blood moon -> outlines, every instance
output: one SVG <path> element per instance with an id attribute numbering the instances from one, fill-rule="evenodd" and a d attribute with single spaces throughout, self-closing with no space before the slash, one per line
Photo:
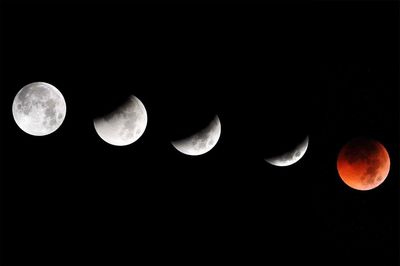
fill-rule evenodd
<path id="1" fill-rule="evenodd" d="M 390 169 L 390 160 L 388 152 L 382 144 L 375 140 L 364 138 L 356 138 L 345 144 L 339 153 L 337 161 L 337 169 L 342 180 L 349 186 L 354 189 L 361 190 L 370 190 L 380 185 L 386 178 Z"/>

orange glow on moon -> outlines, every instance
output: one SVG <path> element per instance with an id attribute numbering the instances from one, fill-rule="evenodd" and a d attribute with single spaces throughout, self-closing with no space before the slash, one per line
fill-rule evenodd
<path id="1" fill-rule="evenodd" d="M 382 144 L 377 141 L 363 138 L 357 138 L 345 144 L 339 153 L 337 161 L 337 167 L 339 175 L 344 182 L 353 189 L 362 190 L 370 190 L 380 185 L 386 178 L 390 169 L 390 160 L 388 152 Z"/>

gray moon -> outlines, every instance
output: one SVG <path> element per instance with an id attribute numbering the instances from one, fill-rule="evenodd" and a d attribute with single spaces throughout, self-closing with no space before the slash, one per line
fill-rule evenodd
<path id="1" fill-rule="evenodd" d="M 265 159 L 267 162 L 273 165 L 282 167 L 291 165 L 295 163 L 301 159 L 304 155 L 305 154 L 308 147 L 309 139 L 308 135 L 303 141 L 292 150 L 286 153 L 282 154 L 278 156 Z"/>
<path id="2" fill-rule="evenodd" d="M 16 95 L 13 102 L 12 109 L 13 116 L 16 123 L 24 132 L 34 136 L 42 136 L 50 134 L 57 130 L 60 127 L 64 120 L 66 115 L 66 103 L 64 97 L 58 89 L 52 85 L 44 82 L 34 82 L 23 87 Z"/>
<path id="3" fill-rule="evenodd" d="M 221 124 L 218 116 L 216 115 L 214 119 L 210 123 L 207 127 L 192 135 L 184 139 L 179 140 L 171 142 L 174 147 L 179 151 L 184 154 L 194 156 L 201 155 L 206 153 L 210 151 L 217 143 L 220 137 L 221 131 Z"/>
<path id="4" fill-rule="evenodd" d="M 94 127 L 99 136 L 106 142 L 112 145 L 119 146 L 123 146 L 131 144 L 139 139 L 145 131 L 147 124 L 147 112 L 142 102 L 135 96 L 131 95 L 127 101 L 112 112 L 106 116 L 94 119 Z"/>

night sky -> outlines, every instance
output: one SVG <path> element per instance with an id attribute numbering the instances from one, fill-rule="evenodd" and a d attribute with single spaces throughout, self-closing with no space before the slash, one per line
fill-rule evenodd
<path id="1" fill-rule="evenodd" d="M 222 263 L 373 265 L 399 265 L 399 113 L 399 4 L 327 3 L 249 6 L 107 5 L 8 5 L 3 1 L 0 7 L 0 46 L 1 82 L 0 87 L 1 261 L 2 265 L 25 264 L 61 264 Z M 66 117 L 60 128 L 49 136 L 35 137 L 24 133 L 14 121 L 11 110 L 14 97 L 23 86 L 36 81 L 48 82 L 61 90 L 67 105 Z M 361 135 L 380 141 L 386 148 L 391 158 L 390 173 L 382 185 L 370 191 L 358 191 L 350 188 L 340 179 L 336 167 L 337 154 L 346 142 Z M 147 130 L 137 142 L 123 147 L 112 146 L 97 136 L 92 119 L 110 113 L 132 94 L 139 98 L 146 107 L 148 118 Z M 209 153 L 193 157 L 182 154 L 171 145 L 171 141 L 190 135 L 207 125 L 216 114 L 221 120 L 222 132 L 218 143 Z M 308 149 L 301 161 L 288 167 L 274 167 L 263 159 L 290 150 L 307 136 L 311 139 Z"/>

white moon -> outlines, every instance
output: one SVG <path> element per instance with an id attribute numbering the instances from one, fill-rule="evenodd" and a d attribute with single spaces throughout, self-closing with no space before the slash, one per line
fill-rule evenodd
<path id="1" fill-rule="evenodd" d="M 38 136 L 42 136 L 50 134 L 57 130 L 60 127 L 64 120 L 66 115 L 66 103 L 63 96 L 59 90 L 50 84 L 43 82 L 34 82 L 23 87 L 17 94 L 14 99 L 12 107 L 12 111 L 15 122 L 23 131 L 31 135 Z"/>
<path id="2" fill-rule="evenodd" d="M 278 156 L 265 159 L 267 162 L 273 165 L 282 167 L 291 165 L 295 163 L 301 159 L 305 153 L 308 147 L 309 139 L 308 135 L 304 141 L 303 141 L 298 145 L 291 151 Z"/>
<path id="3" fill-rule="evenodd" d="M 94 127 L 99 136 L 107 143 L 118 146 L 123 146 L 131 144 L 139 139 L 145 131 L 147 124 L 147 113 L 145 108 L 141 101 L 135 96 L 131 95 L 127 101 L 111 113 L 103 117 L 94 119 Z"/>
<path id="4" fill-rule="evenodd" d="M 220 121 L 217 115 L 215 117 L 207 127 L 196 133 L 187 138 L 180 140 L 172 142 L 172 145 L 179 151 L 187 155 L 193 155 L 191 156 L 201 155 L 211 150 L 217 143 L 219 139 L 221 132 L 221 126 Z"/>

